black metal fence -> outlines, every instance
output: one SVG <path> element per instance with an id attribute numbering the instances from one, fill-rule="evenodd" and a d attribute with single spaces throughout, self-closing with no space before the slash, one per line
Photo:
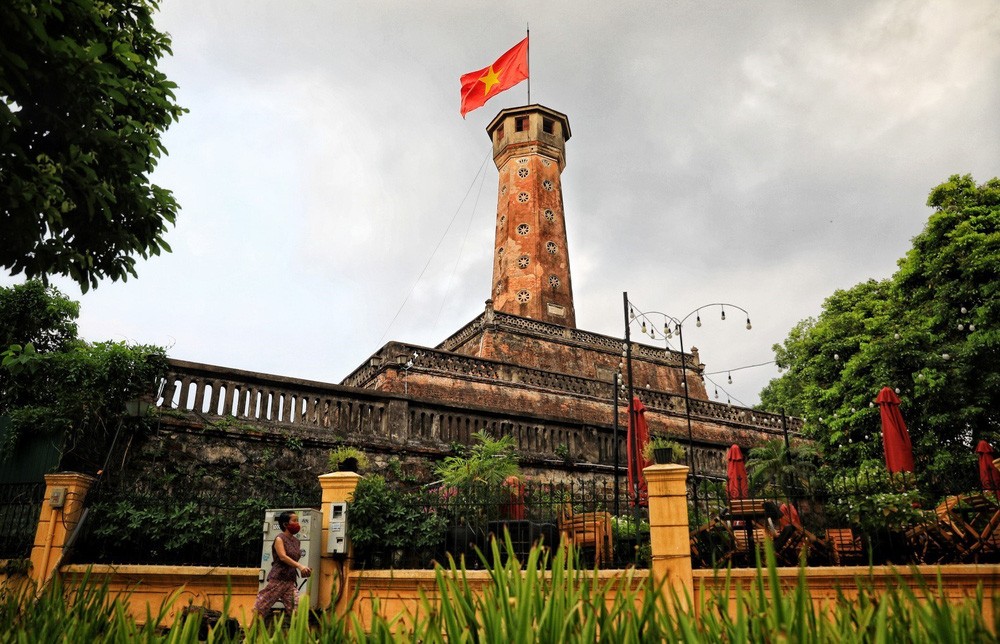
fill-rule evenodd
<path id="1" fill-rule="evenodd" d="M 72 548 L 67 563 L 144 564 L 161 565 L 196 565 L 258 567 L 261 560 L 264 511 L 269 508 L 292 507 L 320 507 L 319 499 L 302 499 L 292 495 L 248 498 L 206 493 L 187 496 L 97 485 L 86 497 L 87 512 L 77 539 Z"/>
<path id="2" fill-rule="evenodd" d="M 744 491 L 731 494 L 726 479 L 699 477 L 689 484 L 692 560 L 694 567 L 755 566 L 758 551 L 765 541 L 772 542 L 780 565 L 797 566 L 803 556 L 809 565 L 930 564 L 1000 561 L 1000 506 L 995 493 L 978 491 L 973 481 L 936 482 L 934 486 L 918 481 L 910 474 L 891 475 L 884 471 L 836 477 L 821 486 L 799 481 L 748 487 L 740 480 L 732 487 L 744 487 Z"/>
<path id="3" fill-rule="evenodd" d="M 0 559 L 16 559 L 29 557 L 34 540 L 40 512 L 43 503 L 46 486 L 44 482 L 36 483 L 8 483 L 0 484 Z"/>
<path id="4" fill-rule="evenodd" d="M 574 544 L 583 565 L 610 568 L 650 564 L 648 510 L 643 507 L 630 507 L 624 488 L 620 489 L 617 501 L 619 514 L 615 515 L 616 497 L 611 484 L 591 482 L 568 484 L 535 481 L 498 486 L 475 486 L 459 490 L 442 487 L 401 492 L 388 489 L 376 480 L 366 479 L 360 483 L 348 511 L 350 531 L 356 567 L 379 569 L 394 568 L 429 568 L 437 562 L 447 566 L 449 555 L 473 569 L 492 564 L 492 540 L 510 538 L 515 556 L 524 563 L 532 545 L 540 543 L 545 547 L 556 547 L 563 538 Z M 506 550 L 501 542 L 500 555 L 506 557 Z"/>

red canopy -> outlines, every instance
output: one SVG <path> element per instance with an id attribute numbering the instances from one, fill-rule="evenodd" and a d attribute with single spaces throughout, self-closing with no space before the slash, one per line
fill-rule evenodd
<path id="1" fill-rule="evenodd" d="M 729 449 L 727 455 L 727 493 L 730 500 L 735 499 L 749 498 L 749 492 L 748 479 L 742 452 L 738 446 L 734 444 Z"/>
<path id="2" fill-rule="evenodd" d="M 642 470 L 653 463 L 644 458 L 643 451 L 649 440 L 648 426 L 644 414 L 645 408 L 638 397 L 634 397 L 628 425 L 627 438 L 627 466 L 628 492 L 632 505 L 640 504 L 644 506 L 648 504 L 648 489 L 646 479 L 642 474 Z"/>
<path id="3" fill-rule="evenodd" d="M 978 458 L 980 478 L 984 491 L 991 491 L 995 493 L 1000 493 L 1000 471 L 993 462 L 994 458 L 993 450 L 989 443 L 984 440 L 980 440 L 975 450 L 977 454 Z"/>
<path id="4" fill-rule="evenodd" d="M 900 400 L 894 391 L 888 387 L 883 387 L 875 401 L 880 407 L 884 449 L 887 468 L 890 473 L 906 472 L 914 472 L 914 465 L 911 442 L 906 426 L 899 409 Z"/>

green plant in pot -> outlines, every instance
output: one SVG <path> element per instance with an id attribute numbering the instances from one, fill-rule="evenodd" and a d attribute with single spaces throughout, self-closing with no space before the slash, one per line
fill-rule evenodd
<path id="1" fill-rule="evenodd" d="M 369 460 L 367 454 L 357 448 L 349 446 L 340 446 L 330 451 L 328 458 L 329 467 L 336 471 L 359 472 L 365 472 L 369 466 Z"/>
<path id="2" fill-rule="evenodd" d="M 646 460 L 652 460 L 657 464 L 661 464 L 680 463 L 684 462 L 686 455 L 686 450 L 680 443 L 674 440 L 662 437 L 653 437 L 645 446 L 643 450 L 643 455 Z"/>

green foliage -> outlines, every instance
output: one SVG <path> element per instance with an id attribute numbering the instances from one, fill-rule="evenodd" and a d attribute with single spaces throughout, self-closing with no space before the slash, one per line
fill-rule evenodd
<path id="1" fill-rule="evenodd" d="M 54 287 L 47 287 L 38 281 L 31 280 L 22 285 L 11 287 L 0 287 L 0 350 L 13 345 L 32 345 L 35 351 L 42 353 L 66 350 L 77 341 L 77 319 L 79 315 L 79 304 L 71 300 Z"/>
<path id="2" fill-rule="evenodd" d="M 441 543 L 447 523 L 446 519 L 435 512 L 432 506 L 436 500 L 427 492 L 403 492 L 389 485 L 383 477 L 370 475 L 359 481 L 349 506 L 348 537 L 353 547 L 359 552 L 374 549 L 396 550 L 401 549 L 423 550 L 435 547 Z"/>
<path id="3" fill-rule="evenodd" d="M 838 290 L 825 301 L 820 317 L 804 320 L 792 329 L 783 344 L 774 346 L 777 364 L 788 371 L 761 391 L 761 408 L 782 409 L 806 419 L 805 432 L 818 441 L 828 464 L 853 468 L 865 460 L 878 460 L 882 454 L 879 409 L 870 405 L 883 385 L 899 389 L 903 414 L 911 434 L 918 474 L 928 481 L 968 479 L 976 466 L 972 448 L 981 437 L 994 442 L 1000 437 L 1000 329 L 995 322 L 1000 316 L 1000 180 L 995 178 L 977 187 L 971 176 L 954 176 L 932 190 L 927 204 L 935 210 L 891 279 L 867 281 L 846 290 Z"/>
<path id="4" fill-rule="evenodd" d="M 257 619 L 240 632 L 228 629 L 228 596 L 218 623 L 208 626 L 202 610 L 176 611 L 177 593 L 138 623 L 126 609 L 127 596 L 113 596 L 106 585 L 88 577 L 72 588 L 64 588 L 58 580 L 37 594 L 30 585 L 0 597 L 1 642 L 116 642 L 183 643 L 205 641 L 227 644 L 238 642 L 424 642 L 431 644 L 450 642 L 753 642 L 984 642 L 997 640 L 983 616 L 982 586 L 970 598 L 949 598 L 941 585 L 909 584 L 901 577 L 880 591 L 859 580 L 855 597 L 840 593 L 828 603 L 812 595 L 804 568 L 791 585 L 779 579 L 773 550 L 765 549 L 764 563 L 747 588 L 725 579 L 723 590 L 702 592 L 694 609 L 688 608 L 690 598 L 677 596 L 669 587 L 658 587 L 650 577 L 638 578 L 632 570 L 612 579 L 577 566 L 573 550 L 561 548 L 553 553 L 535 547 L 523 562 L 516 559 L 509 541 L 501 545 L 494 541 L 488 584 L 478 593 L 463 564 L 436 568 L 434 587 L 421 596 L 419 609 L 406 621 L 399 616 L 383 617 L 357 602 L 378 603 L 378 598 L 355 597 L 344 618 L 329 610 L 312 620 L 307 603 L 301 602 L 287 624 L 283 617 L 270 626 Z M 169 632 L 163 626 L 171 612 L 179 613 Z M 374 614 L 369 625 L 362 624 L 360 614 Z"/>
<path id="5" fill-rule="evenodd" d="M 353 471 L 360 472 L 364 472 L 368 470 L 370 465 L 369 459 L 366 453 L 357 448 L 349 446 L 339 446 L 329 452 L 328 459 L 329 466 L 335 471 L 339 471 L 345 466 L 349 466 L 352 459 L 355 468 Z M 398 466 L 398 458 L 396 462 Z"/>
<path id="6" fill-rule="evenodd" d="M 808 489 L 812 487 L 812 478 L 817 469 L 819 454 L 814 443 L 806 441 L 796 441 L 790 444 L 790 448 L 786 449 L 784 439 L 775 438 L 756 445 L 751 450 L 746 462 L 751 483 L 760 494 L 772 495 L 788 488 Z"/>
<path id="7" fill-rule="evenodd" d="M 686 456 L 686 450 L 682 444 L 677 441 L 663 437 L 654 437 L 647 442 L 643 449 L 643 457 L 648 461 L 654 460 L 654 454 L 656 450 L 663 449 L 669 450 L 671 454 L 672 462 L 677 463 L 683 462 Z"/>
<path id="8" fill-rule="evenodd" d="M 860 528 L 865 534 L 876 535 L 884 531 L 902 532 L 913 526 L 926 522 L 930 518 L 921 507 L 925 500 L 918 490 L 915 476 L 905 472 L 890 475 L 882 461 L 866 461 L 857 469 L 846 471 L 841 470 L 832 475 L 829 483 L 830 497 L 826 510 L 837 524 L 848 524 Z"/>
<path id="9" fill-rule="evenodd" d="M 461 489 L 476 485 L 484 485 L 488 487 L 499 486 L 508 476 L 516 476 L 519 472 L 518 459 L 515 451 L 513 437 L 507 436 L 495 439 L 482 432 L 478 432 L 473 435 L 474 444 L 468 449 L 468 455 L 449 456 L 435 469 L 436 473 L 443 481 L 444 485 Z"/>
<path id="10" fill-rule="evenodd" d="M 106 3 L 77 0 L 48 1 L 8 0 L 0 4 L 0 214 L 3 231 L 0 241 L 0 266 L 32 278 L 55 274 L 69 275 L 85 291 L 106 277 L 116 281 L 135 274 L 135 254 L 145 257 L 171 250 L 163 238 L 167 224 L 174 223 L 178 207 L 170 192 L 148 181 L 160 155 L 166 152 L 160 136 L 185 111 L 175 103 L 174 85 L 156 67 L 159 59 L 170 53 L 170 39 L 154 28 L 152 17 L 159 3 L 154 0 Z"/>
<path id="11" fill-rule="evenodd" d="M 31 311 L 41 311 L 36 328 L 26 323 L 19 324 L 17 335 L 9 334 L 8 339 L 18 337 L 40 340 L 44 351 L 30 342 L 0 347 L 0 416 L 5 416 L 9 425 L 0 442 L 0 461 L 9 458 L 21 437 L 28 434 L 64 437 L 67 450 L 79 445 L 90 448 L 103 443 L 98 440 L 116 432 L 122 420 L 126 402 L 154 392 L 157 379 L 166 371 L 166 355 L 161 347 L 108 342 L 91 344 L 75 338 L 77 306 L 54 288 L 44 289 L 35 281 L 26 284 L 0 290 L 0 319 L 18 320 Z"/>

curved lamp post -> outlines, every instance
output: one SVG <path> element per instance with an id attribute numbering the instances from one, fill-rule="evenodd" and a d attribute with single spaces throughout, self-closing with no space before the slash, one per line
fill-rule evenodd
<path id="1" fill-rule="evenodd" d="M 700 314 L 702 310 L 718 307 L 721 311 L 721 320 L 726 320 L 726 307 L 739 311 L 746 316 L 746 330 L 752 329 L 749 313 L 746 309 L 734 304 L 725 302 L 712 302 L 697 307 L 682 317 L 677 317 L 658 311 L 643 311 L 637 312 L 633 304 L 629 301 L 627 292 L 623 292 L 625 324 L 625 355 L 627 366 L 628 398 L 629 418 L 631 418 L 633 403 L 633 381 L 632 376 L 630 327 L 633 322 L 638 320 L 641 324 L 641 332 L 653 339 L 669 340 L 676 334 L 679 340 L 682 368 L 682 381 L 688 438 L 688 463 L 692 477 L 698 476 L 693 451 L 693 439 L 686 357 L 684 346 L 683 331 L 685 323 L 694 315 L 698 327 L 702 325 Z M 661 333 L 649 315 L 663 316 L 663 330 Z"/>

